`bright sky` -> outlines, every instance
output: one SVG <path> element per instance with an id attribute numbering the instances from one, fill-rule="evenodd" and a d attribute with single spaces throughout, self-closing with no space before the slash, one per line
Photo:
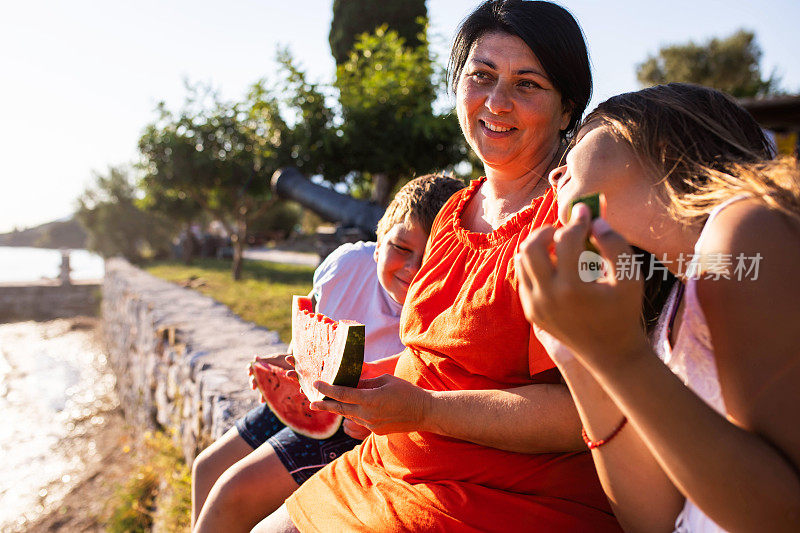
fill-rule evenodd
<path id="1" fill-rule="evenodd" d="M 273 75 L 276 45 L 287 45 L 316 82 L 330 80 L 333 68 L 328 39 L 332 0 L 230 0 L 223 2 L 204 0 L 70 0 L 30 0 L 0 3 L 0 185 L 0 233 L 68 216 L 75 209 L 75 200 L 92 180 L 92 172 L 137 159 L 136 144 L 159 99 L 176 109 L 185 95 L 183 80 L 211 82 L 225 98 L 240 98 L 253 81 Z M 796 24 L 800 17 L 800 3 L 796 0 L 672 0 L 668 2 L 618 0 L 562 0 L 562 4 L 577 17 L 587 37 L 595 79 L 595 95 L 590 107 L 613 94 L 636 89 L 635 65 L 664 44 L 728 35 L 742 27 L 755 31 L 763 52 L 762 69 L 769 74 L 775 68 L 787 90 L 800 92 L 800 61 L 797 54 Z M 441 37 L 443 52 L 460 20 L 478 3 L 474 0 L 427 0 L 432 31 Z"/>

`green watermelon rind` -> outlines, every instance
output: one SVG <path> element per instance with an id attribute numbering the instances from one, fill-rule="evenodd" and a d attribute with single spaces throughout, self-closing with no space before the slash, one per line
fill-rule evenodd
<path id="1" fill-rule="evenodd" d="M 315 431 L 300 427 L 281 414 L 282 410 L 274 402 L 270 401 L 270 395 L 266 393 L 262 390 L 262 396 L 266 404 L 279 421 L 285 426 L 289 428 L 297 434 L 305 436 L 312 439 L 321 440 L 327 439 L 333 436 L 340 429 L 344 417 L 340 415 L 335 415 L 334 421 L 327 426 L 325 430 Z M 251 369 L 258 363 L 252 362 L 250 365 Z"/>
<path id="2" fill-rule="evenodd" d="M 340 321 L 339 328 L 345 326 L 348 328 L 347 341 L 343 353 L 339 369 L 335 378 L 333 384 L 348 387 L 357 387 L 360 380 L 364 360 L 365 340 L 365 326 L 362 324 L 344 324 Z"/>
<path id="3" fill-rule="evenodd" d="M 363 367 L 365 332 L 365 326 L 361 324 L 353 323 L 348 324 L 340 320 L 338 327 L 341 333 L 343 328 L 347 328 L 346 342 L 342 351 L 342 355 L 336 377 L 332 380 L 331 384 L 345 387 L 357 387 L 360 380 L 361 372 Z M 329 398 L 320 394 L 315 388 L 311 387 L 312 391 L 316 392 L 315 396 L 322 400 Z"/>
<path id="4" fill-rule="evenodd" d="M 592 220 L 593 220 L 602 216 L 601 207 L 600 193 L 596 193 L 577 198 L 571 202 L 571 209 L 578 203 L 582 203 L 589 208 Z"/>
<path id="5" fill-rule="evenodd" d="M 603 216 L 602 209 L 603 202 L 602 202 L 600 193 L 594 193 L 576 199 L 571 202 L 571 209 L 574 208 L 577 203 L 582 203 L 590 209 L 591 221 Z M 599 255 L 599 251 L 587 237 L 585 244 L 585 249 L 595 253 Z"/>
<path id="6" fill-rule="evenodd" d="M 337 328 L 340 335 L 346 335 L 346 341 L 342 351 L 342 355 L 334 379 L 329 382 L 333 385 L 351 387 L 357 387 L 360 380 L 364 357 L 365 326 L 353 321 L 343 320 L 338 322 Z M 306 296 L 293 296 L 293 342 L 300 333 L 297 322 L 300 314 L 309 309 L 310 301 Z M 323 395 L 303 378 L 302 372 L 298 372 L 301 388 L 311 402 L 330 399 Z M 302 354 L 294 353 L 296 366 L 303 367 Z"/>

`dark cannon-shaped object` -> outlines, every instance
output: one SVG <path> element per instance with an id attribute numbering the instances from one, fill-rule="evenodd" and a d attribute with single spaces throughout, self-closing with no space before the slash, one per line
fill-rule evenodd
<path id="1" fill-rule="evenodd" d="M 338 223 L 334 234 L 317 233 L 317 250 L 321 260 L 343 243 L 375 239 L 377 223 L 385 212 L 384 208 L 371 202 L 356 199 L 328 188 L 313 183 L 293 166 L 277 170 L 272 177 L 271 184 L 273 192 L 283 198 L 292 200 L 313 211 L 327 221 Z"/>
<path id="2" fill-rule="evenodd" d="M 315 212 L 327 221 L 339 223 L 343 228 L 356 228 L 362 232 L 366 238 L 374 238 L 377 224 L 386 209 L 374 203 L 356 199 L 328 188 L 313 183 L 304 177 L 300 171 L 292 167 L 277 170 L 273 175 L 271 183 L 273 191 L 280 197 L 292 200 Z"/>

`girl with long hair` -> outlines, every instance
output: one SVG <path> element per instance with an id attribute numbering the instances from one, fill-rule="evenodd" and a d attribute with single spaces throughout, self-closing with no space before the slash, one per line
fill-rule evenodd
<path id="1" fill-rule="evenodd" d="M 623 527 L 632 531 L 798 531 L 800 522 L 800 286 L 795 279 L 800 269 L 800 175 L 796 160 L 773 160 L 770 144 L 754 120 L 730 98 L 715 90 L 684 84 L 668 84 L 610 98 L 587 116 L 564 165 L 551 172 L 550 181 L 556 191 L 562 228 L 538 228 L 522 246 L 517 262 L 523 308 L 569 385 L 582 419 L 584 440 L 591 450 L 603 487 Z M 628 242 L 653 254 L 680 282 L 674 285 L 654 332 L 649 337 L 641 321 L 643 279 L 661 272 L 631 272 L 633 252 Z M 580 266 L 598 258 L 584 249 L 588 234 L 605 261 L 605 275 L 596 281 L 581 275 Z M 592 192 L 605 194 L 606 214 L 592 222 L 587 205 L 571 203 Z"/>

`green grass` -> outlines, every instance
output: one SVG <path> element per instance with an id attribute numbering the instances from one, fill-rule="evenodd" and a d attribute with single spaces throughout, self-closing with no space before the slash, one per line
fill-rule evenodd
<path id="1" fill-rule="evenodd" d="M 141 459 L 143 463 L 125 485 L 118 488 L 111 504 L 112 512 L 106 524 L 106 530 L 110 533 L 147 533 L 157 526 L 160 531 L 189 531 L 191 518 L 191 473 L 180 452 L 168 434 L 161 432 L 153 433 L 147 432 L 144 439 Z"/>
<path id="2" fill-rule="evenodd" d="M 145 266 L 145 270 L 156 276 L 176 283 L 191 282 L 196 290 L 224 304 L 243 319 L 263 326 L 278 333 L 284 342 L 289 342 L 291 335 L 291 296 L 295 294 L 302 295 L 308 294 L 312 287 L 313 267 L 245 260 L 241 280 L 236 282 L 231 278 L 231 261 L 211 259 L 201 259 L 188 266 L 178 261 L 153 262 Z"/>
<path id="3" fill-rule="evenodd" d="M 123 486 L 118 488 L 111 504 L 113 511 L 105 526 L 110 533 L 146 533 L 151 530 L 153 522 L 153 514 L 155 510 L 155 502 L 158 486 L 158 480 L 151 469 L 142 468 Z"/>

